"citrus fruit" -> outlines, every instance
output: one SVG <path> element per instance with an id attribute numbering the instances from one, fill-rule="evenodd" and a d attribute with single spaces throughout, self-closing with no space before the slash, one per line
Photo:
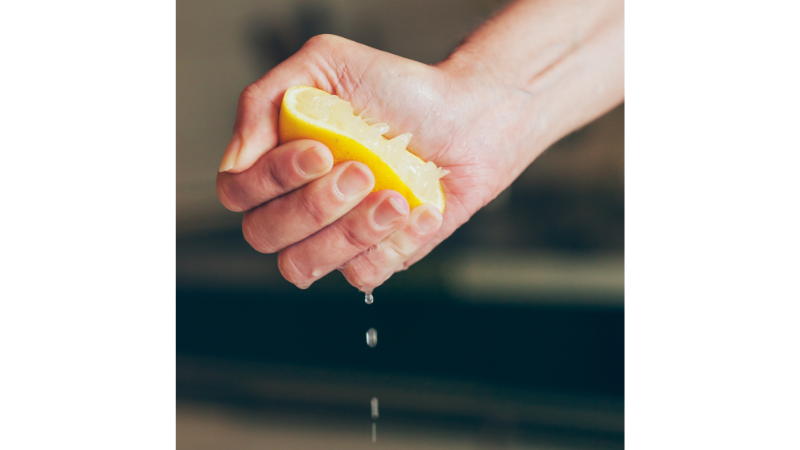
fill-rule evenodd
<path id="1" fill-rule="evenodd" d="M 390 130 L 385 123 L 368 124 L 372 119 L 363 118 L 364 110 L 356 116 L 350 103 L 336 96 L 312 87 L 296 86 L 287 90 L 283 98 L 279 119 L 279 136 L 281 143 L 299 139 L 312 139 L 325 144 L 332 153 L 335 164 L 345 161 L 358 161 L 368 165 L 376 179 L 374 191 L 389 189 L 397 191 L 406 198 L 411 208 L 424 204 L 431 204 L 444 212 L 445 198 L 439 179 L 450 172 L 436 166 L 433 162 L 426 162 L 406 149 L 412 135 L 408 133 L 401 134 L 389 140 L 382 136 Z"/>

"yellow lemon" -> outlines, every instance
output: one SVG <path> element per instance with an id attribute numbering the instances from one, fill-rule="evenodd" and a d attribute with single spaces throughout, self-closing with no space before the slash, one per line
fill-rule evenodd
<path id="1" fill-rule="evenodd" d="M 402 134 L 392 139 L 387 139 L 382 136 L 389 131 L 388 125 L 381 123 L 370 125 L 363 117 L 364 112 L 356 116 L 350 103 L 336 96 L 315 88 L 304 86 L 296 86 L 287 90 L 283 98 L 279 119 L 279 136 L 281 143 L 299 139 L 311 139 L 323 143 L 331 150 L 336 164 L 345 161 L 358 161 L 367 165 L 374 174 L 376 181 L 374 191 L 392 189 L 402 194 L 407 200 L 411 208 L 424 204 L 432 204 L 443 213 L 445 205 L 445 197 L 439 179 L 449 172 L 436 166 L 433 162 L 427 162 L 406 150 L 412 134 Z"/>

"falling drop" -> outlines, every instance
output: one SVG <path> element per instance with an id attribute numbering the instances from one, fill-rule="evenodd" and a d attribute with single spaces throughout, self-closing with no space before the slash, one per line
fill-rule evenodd
<path id="1" fill-rule="evenodd" d="M 370 328 L 366 333 L 366 337 L 367 343 L 369 347 L 374 348 L 377 344 L 377 332 L 374 328 Z"/>
<path id="2" fill-rule="evenodd" d="M 376 423 L 373 422 L 372 425 L 372 442 L 375 443 L 377 439 L 376 427 Z"/>
<path id="3" fill-rule="evenodd" d="M 372 294 L 371 293 L 367 293 L 366 295 L 365 293 L 365 300 L 366 304 L 372 304 L 374 300 L 374 298 Z"/>
<path id="4" fill-rule="evenodd" d="M 379 417 L 378 404 L 378 399 L 374 396 L 371 400 L 371 415 L 372 419 L 376 419 Z"/>

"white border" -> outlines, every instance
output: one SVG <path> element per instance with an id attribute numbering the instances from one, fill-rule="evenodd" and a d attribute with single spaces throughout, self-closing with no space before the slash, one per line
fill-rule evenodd
<path id="1" fill-rule="evenodd" d="M 800 296 L 798 292 L 800 240 L 800 114 L 800 28 L 797 24 L 800 8 L 793 2 L 658 2 L 628 1 L 626 9 L 626 449 L 754 449 L 800 448 L 800 360 Z"/>
<path id="2" fill-rule="evenodd" d="M 153 0 L 134 2 L 2 2 L 0 9 L 0 139 L 5 170 L 0 178 L 3 194 L 0 301 L 0 379 L 0 448 L 164 449 L 175 447 L 175 424 L 175 4 Z"/>
<path id="3" fill-rule="evenodd" d="M 0 448 L 170 448 L 174 446 L 174 278 L 175 6 L 168 2 L 83 2 L 4 2 L 0 8 L 0 115 L 0 137 L 6 169 L 0 179 L 4 194 L 0 296 L 0 352 L 3 356 L 0 389 Z M 800 398 L 798 260 L 799 132 L 798 5 L 791 3 L 672 2 L 668 4 L 628 1 L 627 5 L 626 68 L 627 89 L 626 446 L 631 449 L 797 448 Z"/>

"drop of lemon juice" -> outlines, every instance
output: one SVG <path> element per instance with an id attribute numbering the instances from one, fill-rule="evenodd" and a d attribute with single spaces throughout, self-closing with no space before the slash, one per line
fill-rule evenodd
<path id="1" fill-rule="evenodd" d="M 374 396 L 371 400 L 371 413 L 372 419 L 376 419 L 379 417 L 378 404 L 378 398 Z"/>
<path id="2" fill-rule="evenodd" d="M 366 333 L 366 337 L 367 343 L 369 347 L 374 348 L 377 344 L 377 332 L 374 328 L 370 328 Z"/>
<path id="3" fill-rule="evenodd" d="M 367 293 L 366 295 L 365 293 L 365 303 L 368 304 L 372 304 L 374 300 L 374 298 L 372 294 L 371 293 Z"/>

